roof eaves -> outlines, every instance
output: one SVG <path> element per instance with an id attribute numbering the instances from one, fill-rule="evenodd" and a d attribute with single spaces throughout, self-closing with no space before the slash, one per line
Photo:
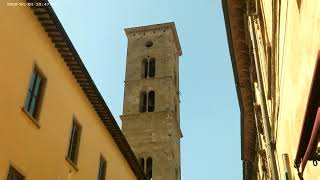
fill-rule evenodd
<path id="1" fill-rule="evenodd" d="M 232 35 L 230 27 L 229 13 L 228 9 L 227 0 L 221 0 L 222 2 L 222 7 L 224 15 L 225 23 L 229 48 L 230 57 L 232 65 L 233 72 L 237 94 L 238 102 L 240 110 L 241 129 L 241 159 L 243 160 L 243 134 L 244 124 L 243 126 L 244 118 L 244 114 L 242 98 L 241 93 L 239 86 L 239 81 L 238 72 L 235 60 L 234 50 L 232 40 Z"/>
<path id="2" fill-rule="evenodd" d="M 252 172 L 251 168 L 247 166 L 248 163 L 252 163 L 246 158 L 246 154 L 251 153 L 247 152 L 246 153 L 245 142 L 246 144 L 245 136 L 248 136 L 248 134 L 245 134 L 245 127 L 246 129 L 245 122 L 245 114 L 246 112 L 244 108 L 244 102 L 241 87 L 244 85 L 241 85 L 239 78 L 240 75 L 239 72 L 236 61 L 237 61 L 235 53 L 232 34 L 230 24 L 230 18 L 229 14 L 233 12 L 229 12 L 229 7 L 228 0 L 221 0 L 223 13 L 224 15 L 226 31 L 228 40 L 229 50 L 231 60 L 232 64 L 233 72 L 235 83 L 240 111 L 241 129 L 241 158 L 243 162 L 243 178 L 244 180 L 251 179 L 252 177 Z"/>

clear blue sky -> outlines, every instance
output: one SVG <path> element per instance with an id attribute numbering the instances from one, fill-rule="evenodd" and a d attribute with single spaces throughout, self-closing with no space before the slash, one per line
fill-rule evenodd
<path id="1" fill-rule="evenodd" d="M 242 179 L 242 170 L 240 156 L 240 116 L 229 53 L 221 4 L 220 0 L 97 0 L 50 0 L 59 18 L 87 68 L 120 126 L 121 122 L 119 117 L 122 113 L 127 40 L 123 28 L 175 21 L 176 26 L 184 55 L 180 59 L 180 90 L 182 94 L 181 99 L 181 126 L 183 134 L 181 150 L 182 158 L 182 180 L 231 180 Z"/>

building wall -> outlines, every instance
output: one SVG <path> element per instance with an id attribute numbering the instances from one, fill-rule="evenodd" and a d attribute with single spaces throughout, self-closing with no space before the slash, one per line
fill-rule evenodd
<path id="1" fill-rule="evenodd" d="M 178 95 L 178 75 L 179 71 L 178 66 L 178 53 L 175 44 L 173 34 L 171 28 L 161 28 L 161 25 L 153 25 L 157 28 L 151 29 L 141 27 L 141 30 L 134 33 L 127 33 L 128 39 L 128 46 L 126 70 L 126 75 L 124 95 L 124 111 L 121 117 L 122 121 L 122 129 L 130 145 L 138 158 L 144 158 L 145 160 L 149 157 L 153 159 L 152 168 L 152 176 L 153 180 L 180 180 L 180 139 L 181 135 L 178 117 L 179 108 Z M 155 94 L 155 107 L 154 112 L 139 112 L 140 92 L 154 90 Z M 155 58 L 155 78 L 145 78 L 141 75 L 144 69 L 143 64 L 143 59 L 148 57 Z M 150 40 L 153 42 L 153 46 L 149 48 L 145 48 L 145 43 Z"/>
<path id="2" fill-rule="evenodd" d="M 174 71 L 175 63 L 177 63 L 175 46 L 172 40 L 173 38 L 172 32 L 168 30 L 165 32 L 159 30 L 155 32 L 151 31 L 144 33 L 139 33 L 132 35 L 128 38 L 128 46 L 126 70 L 124 109 L 124 114 L 135 114 L 139 113 L 139 100 L 140 92 L 144 90 L 151 90 L 150 87 L 157 90 L 155 94 L 156 98 L 155 111 L 161 111 L 174 110 L 174 105 L 172 101 L 175 95 L 175 87 L 172 86 L 174 79 Z M 143 66 L 143 60 L 148 57 L 155 58 L 156 63 L 155 78 L 149 79 L 142 78 Z M 149 49 L 144 46 L 147 40 L 152 40 L 154 45 Z"/>
<path id="3" fill-rule="evenodd" d="M 276 155 L 278 168 L 280 179 L 284 179 L 285 176 L 283 159 L 282 155 L 286 153 L 289 157 L 291 171 L 295 178 L 298 179 L 297 172 L 293 166 L 295 157 L 297 152 L 300 135 L 305 113 L 310 89 L 318 52 L 320 48 L 320 12 L 318 8 L 320 5 L 320 1 L 315 0 L 311 1 L 302 1 L 300 9 L 296 0 L 282 0 L 280 8 L 280 23 L 278 45 L 277 49 L 278 53 L 277 63 L 278 65 L 275 70 L 278 82 L 277 91 L 279 98 L 276 102 L 276 105 L 279 106 L 279 113 L 275 121 L 271 123 L 272 132 L 276 143 Z M 264 64 L 266 56 L 262 52 L 265 46 L 262 42 L 261 29 L 257 28 L 257 38 L 259 43 L 260 61 L 263 70 L 264 88 L 268 90 L 267 78 L 267 68 L 263 68 L 267 64 Z M 272 38 L 272 16 L 271 1 L 266 0 L 262 2 L 266 18 L 268 36 Z M 307 164 L 304 174 L 304 179 L 316 179 L 320 178 L 320 173 L 319 168 L 313 166 L 311 160 Z M 270 100 L 266 100 L 269 106 L 271 106 Z M 261 96 L 256 98 L 261 99 Z M 271 115 L 271 110 L 269 114 Z"/>
<path id="4" fill-rule="evenodd" d="M 75 179 L 80 180 L 97 179 L 100 154 L 107 160 L 107 179 L 124 180 L 132 180 L 136 179 L 130 167 L 96 113 L 80 87 L 67 67 L 29 7 L 7 7 L 4 3 L 0 3 L 0 20 L 1 24 L 0 33 L 1 44 L 0 63 L 0 80 L 1 84 L 0 107 L 0 150 L 0 179 L 6 179 L 10 164 L 22 172 L 26 179 L 67 180 Z M 40 109 L 39 122 L 39 129 L 22 110 L 25 100 L 32 71 L 35 63 L 47 79 L 44 92 L 42 104 Z M 66 160 L 73 117 L 77 119 L 82 128 L 77 168 L 80 170 L 76 172 Z"/>
<path id="5" fill-rule="evenodd" d="M 279 61 L 280 66 L 279 79 L 279 84 L 280 102 L 278 123 L 279 133 L 277 140 L 277 150 L 280 168 L 283 169 L 282 164 L 282 159 L 281 155 L 284 153 L 288 153 L 292 169 L 297 179 L 297 174 L 292 165 L 296 155 L 302 126 L 307 105 L 308 97 L 311 88 L 311 84 L 317 57 L 318 51 L 320 48 L 320 12 L 318 8 L 320 6 L 320 2 L 316 0 L 311 1 L 302 1 L 301 8 L 299 9 L 296 1 L 280 2 L 282 3 L 281 10 L 283 13 L 281 17 L 284 17 L 285 12 L 287 13 L 287 20 L 284 18 L 280 21 L 280 30 Z M 304 179 L 315 179 L 320 178 L 320 173 L 318 168 L 314 168 L 311 161 L 309 161 L 304 174 Z"/>

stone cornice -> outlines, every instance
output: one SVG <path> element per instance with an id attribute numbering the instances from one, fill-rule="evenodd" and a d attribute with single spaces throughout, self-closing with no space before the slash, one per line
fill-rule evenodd
<path id="1" fill-rule="evenodd" d="M 143 113 L 129 114 L 125 114 L 120 116 L 121 120 L 124 121 L 129 119 L 133 119 L 140 120 L 138 119 L 142 116 L 148 116 L 161 115 L 174 118 L 174 121 L 176 125 L 176 129 L 178 133 L 180 139 L 181 137 L 182 139 L 183 135 L 180 126 L 176 117 L 176 113 L 173 111 L 160 111 L 156 112 L 147 112 Z"/>
<path id="2" fill-rule="evenodd" d="M 171 30 L 173 34 L 174 38 L 174 42 L 178 52 L 179 57 L 180 56 L 182 55 L 182 51 L 178 36 L 174 22 L 170 22 L 168 23 L 156 24 L 152 25 L 142 26 L 130 28 L 126 28 L 125 31 L 125 32 L 128 38 L 131 34 L 144 33 L 151 31 L 156 31 Z"/>

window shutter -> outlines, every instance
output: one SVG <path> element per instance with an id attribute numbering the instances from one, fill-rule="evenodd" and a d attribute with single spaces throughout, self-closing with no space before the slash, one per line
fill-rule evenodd
<path id="1" fill-rule="evenodd" d="M 80 130 L 81 130 L 79 125 L 74 120 L 72 127 L 71 135 L 70 140 L 69 146 L 68 155 L 69 160 L 76 164 L 77 162 L 78 151 L 79 147 L 80 135 Z"/>
<path id="2" fill-rule="evenodd" d="M 28 94 L 26 100 L 25 105 L 24 107 L 26 111 L 29 111 L 30 107 L 29 109 L 30 105 L 32 96 L 33 92 L 32 92 L 34 88 L 33 89 L 34 85 L 34 84 L 36 77 L 35 71 L 33 71 L 31 79 L 29 83 Z"/>
<path id="3" fill-rule="evenodd" d="M 37 76 L 35 85 L 33 94 L 31 107 L 30 112 L 33 116 L 34 117 L 36 117 L 38 112 L 39 101 L 40 97 L 42 81 L 41 76 L 40 78 L 39 73 Z"/>
<path id="4" fill-rule="evenodd" d="M 36 119 L 39 113 L 40 106 L 41 102 L 41 97 L 43 89 L 45 79 L 43 78 L 39 72 L 35 69 L 34 69 L 32 73 L 31 79 L 29 83 L 28 92 L 24 106 L 24 110 L 29 113 L 32 117 Z"/>
<path id="5" fill-rule="evenodd" d="M 99 170 L 99 180 L 105 180 L 106 172 L 106 160 L 101 157 L 100 159 Z"/>

